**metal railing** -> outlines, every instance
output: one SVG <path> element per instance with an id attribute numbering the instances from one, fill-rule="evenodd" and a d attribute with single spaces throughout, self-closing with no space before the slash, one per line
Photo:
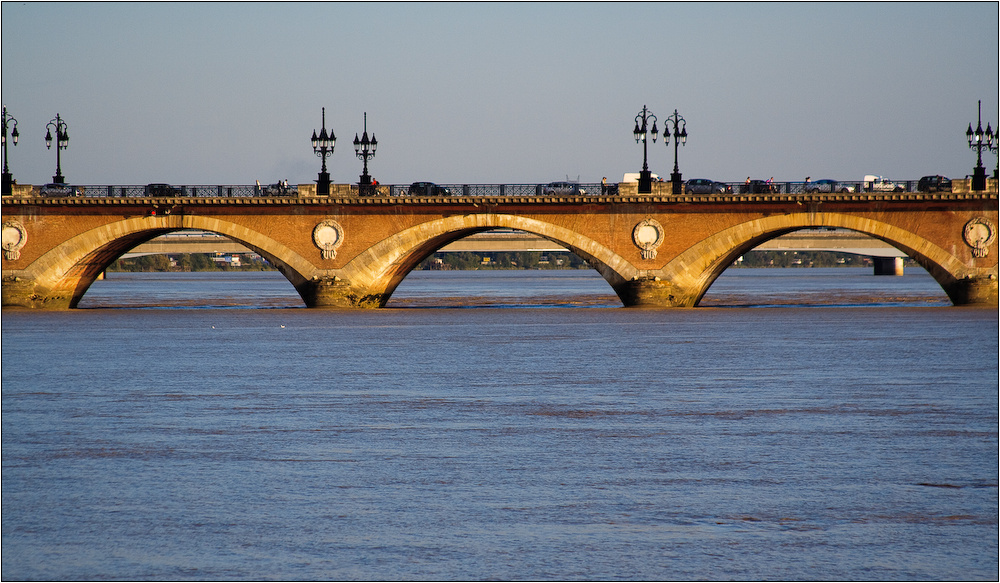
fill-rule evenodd
<path id="1" fill-rule="evenodd" d="M 575 183 L 571 185 L 532 184 L 441 184 L 434 188 L 415 188 L 410 185 L 377 186 L 377 195 L 382 196 L 460 196 L 483 197 L 512 197 L 602 195 L 602 185 L 598 183 Z M 608 194 L 607 190 L 616 185 L 607 185 L 604 194 Z"/>
<path id="2" fill-rule="evenodd" d="M 176 197 L 200 197 L 223 198 L 299 196 L 298 186 L 218 185 L 79 185 L 59 188 L 32 187 L 31 195 L 48 196 L 71 196 L 125 198 Z M 568 187 L 543 184 L 445 184 L 430 188 L 422 187 L 414 188 L 410 185 L 348 185 L 352 195 L 385 197 L 406 196 L 462 196 L 489 197 L 565 196 L 617 194 L 617 185 L 611 184 L 604 186 L 596 184 L 578 184 Z"/>
<path id="3" fill-rule="evenodd" d="M 297 196 L 297 188 L 293 187 L 286 188 L 251 185 L 199 185 L 187 186 L 111 185 L 87 185 L 75 187 L 79 196 L 96 197 L 131 198 L 160 197 L 211 197 L 226 198 L 276 196 Z M 45 195 L 44 188 L 38 190 L 38 194 Z"/>
<path id="4" fill-rule="evenodd" d="M 745 182 L 736 182 L 726 183 L 728 188 L 727 192 L 735 194 L 801 194 L 824 193 L 848 193 L 917 192 L 918 180 L 909 180 L 905 181 L 896 181 L 889 185 L 874 185 L 870 182 L 856 181 L 837 181 L 832 184 L 815 181 L 805 182 L 779 182 L 753 181 L 749 184 Z"/>

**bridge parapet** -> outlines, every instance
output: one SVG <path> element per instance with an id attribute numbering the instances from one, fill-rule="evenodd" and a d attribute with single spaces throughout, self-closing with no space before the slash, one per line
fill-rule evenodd
<path id="1" fill-rule="evenodd" d="M 876 196 L 923 193 L 916 190 L 917 181 L 899 181 L 900 189 L 892 192 L 869 191 L 864 189 L 862 182 L 844 182 L 839 184 L 849 188 L 830 193 L 809 191 L 805 182 L 777 182 L 767 186 L 765 191 L 749 191 L 743 183 L 724 183 L 727 191 L 708 194 L 692 193 L 673 194 L 671 182 L 652 182 L 652 193 L 639 195 L 637 182 L 626 182 L 615 184 L 579 184 L 569 188 L 538 184 L 439 184 L 439 191 L 429 198 L 450 197 L 560 197 L 633 197 L 674 198 L 686 196 L 728 196 L 755 197 L 749 200 L 770 200 L 756 197 L 786 196 L 809 197 L 832 195 L 859 196 Z M 11 197 L 58 198 L 69 195 L 81 198 L 256 198 L 263 197 L 316 198 L 316 184 L 287 185 L 280 184 L 268 185 L 84 185 L 48 190 L 44 186 L 14 184 Z M 411 185 L 375 185 L 362 187 L 357 184 L 331 184 L 330 199 L 355 198 L 366 199 L 382 197 L 401 198 L 428 198 L 427 194 L 411 194 Z M 951 191 L 922 194 L 997 194 L 997 179 L 988 179 L 986 191 L 972 191 L 970 178 L 953 180 Z"/>
<path id="2" fill-rule="evenodd" d="M 134 197 L 100 196 L 44 196 L 19 194 L 3 196 L 3 205 L 69 206 L 123 206 L 150 205 L 161 208 L 168 208 L 172 205 L 297 205 L 410 206 L 527 204 L 531 205 L 652 203 L 657 204 L 698 204 L 793 203 L 799 205 L 810 203 L 835 203 L 856 202 L 860 203 L 950 201 L 998 201 L 997 193 L 986 191 L 851 193 L 765 194 L 655 194 L 644 195 L 621 193 L 614 195 L 493 195 L 471 196 L 397 196 L 378 189 L 374 195 L 362 197 L 354 195 L 246 196 L 225 195 L 215 196 L 198 192 L 197 196 Z M 356 185 L 343 185 L 348 192 L 356 192 Z"/>

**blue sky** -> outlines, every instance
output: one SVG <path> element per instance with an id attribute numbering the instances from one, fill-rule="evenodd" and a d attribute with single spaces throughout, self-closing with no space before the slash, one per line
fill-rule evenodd
<path id="1" fill-rule="evenodd" d="M 350 142 L 362 129 L 364 111 L 380 145 L 369 171 L 383 184 L 427 180 L 442 183 L 545 182 L 569 178 L 593 182 L 641 169 L 642 151 L 631 136 L 635 116 L 645 104 L 662 121 L 676 109 L 687 120 L 688 142 L 679 152 L 683 178 L 801 180 L 805 177 L 856 180 L 871 172 L 902 180 L 938 173 L 959 178 L 971 173 L 976 160 L 963 135 L 982 99 L 984 121 L 996 127 L 998 107 L 998 3 L 241 3 L 2 3 L 2 99 L 19 124 L 20 142 L 9 151 L 10 169 L 19 183 L 45 184 L 55 172 L 55 152 L 44 150 L 45 125 L 58 113 L 68 122 L 70 146 L 62 155 L 62 172 L 74 184 L 236 184 L 315 181 L 321 163 L 308 142 L 323 108 L 339 142 L 328 164 L 334 182 L 356 182 L 362 168 Z M 673 147 L 650 144 L 650 170 L 667 177 L 673 167 Z M 983 163 L 992 171 L 997 159 L 989 153 Z"/>

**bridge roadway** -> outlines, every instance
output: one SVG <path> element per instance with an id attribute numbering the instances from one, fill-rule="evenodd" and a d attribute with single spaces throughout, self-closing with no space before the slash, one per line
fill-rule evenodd
<path id="1" fill-rule="evenodd" d="M 803 230 L 781 236 L 767 241 L 752 250 L 759 251 L 838 251 L 873 257 L 906 257 L 905 253 L 877 239 L 855 232 L 840 230 Z M 252 253 L 250 249 L 226 237 L 208 232 L 177 232 L 160 236 L 138 246 L 122 257 L 127 258 L 153 254 L 219 253 L 228 254 Z M 552 241 L 530 233 L 506 230 L 497 230 L 471 235 L 442 247 L 436 252 L 566 252 L 567 248 Z"/>
<path id="2" fill-rule="evenodd" d="M 62 310 L 75 307 L 93 281 L 117 258 L 158 236 L 189 229 L 221 234 L 260 254 L 283 272 L 309 307 L 372 308 L 383 307 L 396 287 L 415 266 L 435 252 L 472 235 L 502 229 L 527 232 L 557 243 L 584 259 L 605 278 L 627 307 L 695 307 L 714 280 L 740 256 L 770 240 L 805 229 L 844 229 L 873 237 L 905 253 L 928 271 L 956 305 L 998 305 L 998 193 L 993 189 L 984 192 L 691 195 L 511 196 L 306 196 L 284 197 L 150 197 L 34 196 L 17 194 L 3 197 L 3 305 Z"/>

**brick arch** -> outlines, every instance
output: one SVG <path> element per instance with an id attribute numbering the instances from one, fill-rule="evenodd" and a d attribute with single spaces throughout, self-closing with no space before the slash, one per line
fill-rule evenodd
<path id="1" fill-rule="evenodd" d="M 430 221 L 402 231 L 375 244 L 360 254 L 338 271 L 355 291 L 355 298 L 367 298 L 361 302 L 356 299 L 351 303 L 384 306 L 400 282 L 422 261 L 447 244 L 473 234 L 497 228 L 510 228 L 542 236 L 562 245 L 590 263 L 617 291 L 639 273 L 632 264 L 610 249 L 590 238 L 558 225 L 516 215 L 488 214 L 458 215 Z"/>
<path id="2" fill-rule="evenodd" d="M 683 305 L 695 306 L 715 280 L 740 256 L 766 241 L 800 229 L 825 227 L 850 229 L 879 239 L 901 250 L 927 270 L 956 304 L 966 303 L 967 286 L 961 282 L 990 277 L 992 272 L 987 268 L 972 268 L 952 254 L 922 237 L 896 226 L 867 218 L 835 213 L 796 213 L 785 215 L 767 217 L 742 223 L 723 230 L 703 240 L 680 254 L 662 269 L 659 276 L 685 292 Z"/>
<path id="3" fill-rule="evenodd" d="M 71 238 L 46 253 L 30 264 L 23 272 L 35 282 L 35 297 L 48 307 L 74 308 L 97 277 L 122 255 L 142 243 L 163 234 L 185 229 L 209 231 L 226 236 L 257 252 L 278 268 L 300 293 L 315 270 L 314 266 L 299 255 L 267 236 L 237 224 L 213 218 L 190 215 L 158 216 L 129 218 L 92 229 Z"/>

